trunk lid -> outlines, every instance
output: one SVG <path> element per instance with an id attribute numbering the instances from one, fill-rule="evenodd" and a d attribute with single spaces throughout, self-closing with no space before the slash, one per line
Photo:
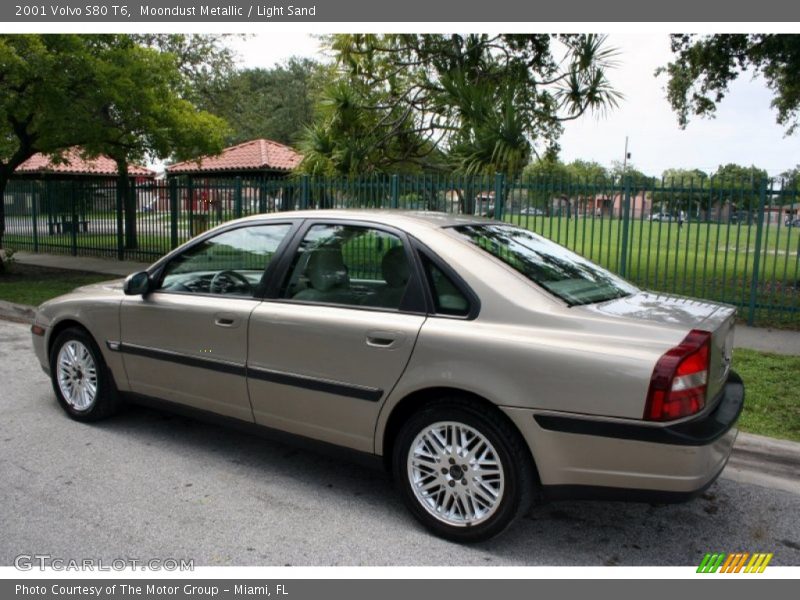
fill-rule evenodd
<path id="1" fill-rule="evenodd" d="M 682 331 L 681 339 L 693 329 L 708 331 L 712 333 L 707 402 L 712 402 L 725 383 L 731 366 L 731 358 L 733 346 L 736 309 L 730 305 L 666 294 L 658 294 L 644 291 L 630 296 L 581 307 L 598 315 L 613 319 L 631 320 L 660 325 Z"/>

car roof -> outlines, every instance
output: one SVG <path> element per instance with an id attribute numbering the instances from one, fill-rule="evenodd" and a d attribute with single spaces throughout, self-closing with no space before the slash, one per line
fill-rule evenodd
<path id="1" fill-rule="evenodd" d="M 348 219 L 370 221 L 400 227 L 412 225 L 425 226 L 436 229 L 460 225 L 475 224 L 489 224 L 498 222 L 487 218 L 477 216 L 428 211 L 411 211 L 391 209 L 324 209 L 318 210 L 311 209 L 304 210 L 262 214 L 246 217 L 240 220 L 244 222 L 295 218 L 310 219 L 335 219 L 344 220 Z"/>

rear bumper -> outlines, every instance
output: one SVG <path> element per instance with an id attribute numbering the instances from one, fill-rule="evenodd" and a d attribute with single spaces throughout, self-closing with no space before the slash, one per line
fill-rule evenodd
<path id="1" fill-rule="evenodd" d="M 602 497 L 607 498 L 680 500 L 702 492 L 718 477 L 730 456 L 737 433 L 735 426 L 744 404 L 744 387 L 740 377 L 732 372 L 713 410 L 699 418 L 668 426 L 656 426 L 620 421 L 600 420 L 582 416 L 538 412 L 533 410 L 504 407 L 504 411 L 517 425 L 531 448 L 546 495 L 556 497 Z"/>

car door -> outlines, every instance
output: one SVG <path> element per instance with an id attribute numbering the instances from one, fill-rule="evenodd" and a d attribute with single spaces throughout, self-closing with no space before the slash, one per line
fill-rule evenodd
<path id="1" fill-rule="evenodd" d="M 426 318 L 419 272 L 403 233 L 369 224 L 321 221 L 309 221 L 299 235 L 294 249 L 285 257 L 285 274 L 269 298 L 254 309 L 249 324 L 248 383 L 255 420 L 260 424 L 363 451 L 372 451 L 374 428 L 381 403 L 398 381 L 408 362 L 421 327 Z"/>
<path id="2" fill-rule="evenodd" d="M 253 420 L 245 378 L 248 322 L 250 314 L 259 303 L 265 275 L 272 260 L 289 237 L 293 224 L 288 222 L 238 226 L 202 239 L 169 260 L 155 277 L 151 292 L 143 296 L 126 296 L 121 307 L 121 337 L 118 349 L 122 352 L 131 392 L 159 398 L 249 421 Z"/>

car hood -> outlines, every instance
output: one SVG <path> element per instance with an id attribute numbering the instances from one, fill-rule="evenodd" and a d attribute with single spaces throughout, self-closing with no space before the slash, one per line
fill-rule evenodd
<path id="1" fill-rule="evenodd" d="M 106 292 L 117 292 L 122 290 L 124 282 L 124 278 L 100 282 L 79 287 L 74 290 L 73 293 L 88 293 L 90 294 Z"/>
<path id="2" fill-rule="evenodd" d="M 124 279 L 117 279 L 113 280 L 105 281 L 79 287 L 66 294 L 48 300 L 40 305 L 37 310 L 43 318 L 56 307 L 62 306 L 66 303 L 79 302 L 96 299 L 119 298 L 121 299 L 123 295 L 123 287 Z"/>

